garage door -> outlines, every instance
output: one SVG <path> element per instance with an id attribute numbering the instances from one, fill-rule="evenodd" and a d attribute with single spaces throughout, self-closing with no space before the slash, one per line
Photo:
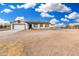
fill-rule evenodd
<path id="1" fill-rule="evenodd" d="M 25 29 L 25 25 L 14 25 L 14 29 L 19 30 L 24 30 Z"/>

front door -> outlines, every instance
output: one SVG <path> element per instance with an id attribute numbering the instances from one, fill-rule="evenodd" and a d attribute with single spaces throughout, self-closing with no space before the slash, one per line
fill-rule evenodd
<path id="1" fill-rule="evenodd" d="M 32 25 L 30 23 L 29 25 L 29 29 L 32 29 Z"/>

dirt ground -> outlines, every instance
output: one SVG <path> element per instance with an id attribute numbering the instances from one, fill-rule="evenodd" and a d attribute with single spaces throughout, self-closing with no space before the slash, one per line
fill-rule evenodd
<path id="1" fill-rule="evenodd" d="M 59 30 L 28 30 L 22 31 L 15 33 L 1 36 L 3 34 L 0 34 L 0 54 L 2 56 L 79 56 L 79 29 L 61 29 Z"/>

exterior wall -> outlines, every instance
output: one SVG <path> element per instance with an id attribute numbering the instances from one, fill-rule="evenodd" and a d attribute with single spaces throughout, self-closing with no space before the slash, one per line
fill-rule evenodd
<path id="1" fill-rule="evenodd" d="M 32 24 L 32 29 L 39 29 L 39 24 Z"/>
<path id="2" fill-rule="evenodd" d="M 13 28 L 13 24 L 12 23 L 10 27 L 12 31 Z"/>
<path id="3" fill-rule="evenodd" d="M 50 24 L 36 24 L 32 24 L 32 29 L 50 29 Z M 47 27 L 45 26 L 48 25 Z M 36 27 L 34 26 L 36 25 Z M 41 25 L 42 25 L 42 26 L 41 27 Z"/>
<path id="4" fill-rule="evenodd" d="M 33 30 L 34 27 L 34 24 L 31 25 Z"/>
<path id="5" fill-rule="evenodd" d="M 25 29 L 28 30 L 29 28 L 29 26 L 26 22 L 25 26 L 26 24 Z"/>
<path id="6" fill-rule="evenodd" d="M 45 24 L 43 24 L 43 28 L 45 28 Z"/>

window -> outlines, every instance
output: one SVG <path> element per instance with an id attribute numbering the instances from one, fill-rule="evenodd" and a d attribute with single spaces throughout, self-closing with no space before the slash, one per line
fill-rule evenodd
<path id="1" fill-rule="evenodd" d="M 43 24 L 40 24 L 40 27 L 43 27 Z"/>
<path id="2" fill-rule="evenodd" d="M 49 24 L 45 24 L 45 27 L 49 27 Z"/>
<path id="3" fill-rule="evenodd" d="M 38 24 L 34 24 L 34 27 L 38 27 Z"/>

